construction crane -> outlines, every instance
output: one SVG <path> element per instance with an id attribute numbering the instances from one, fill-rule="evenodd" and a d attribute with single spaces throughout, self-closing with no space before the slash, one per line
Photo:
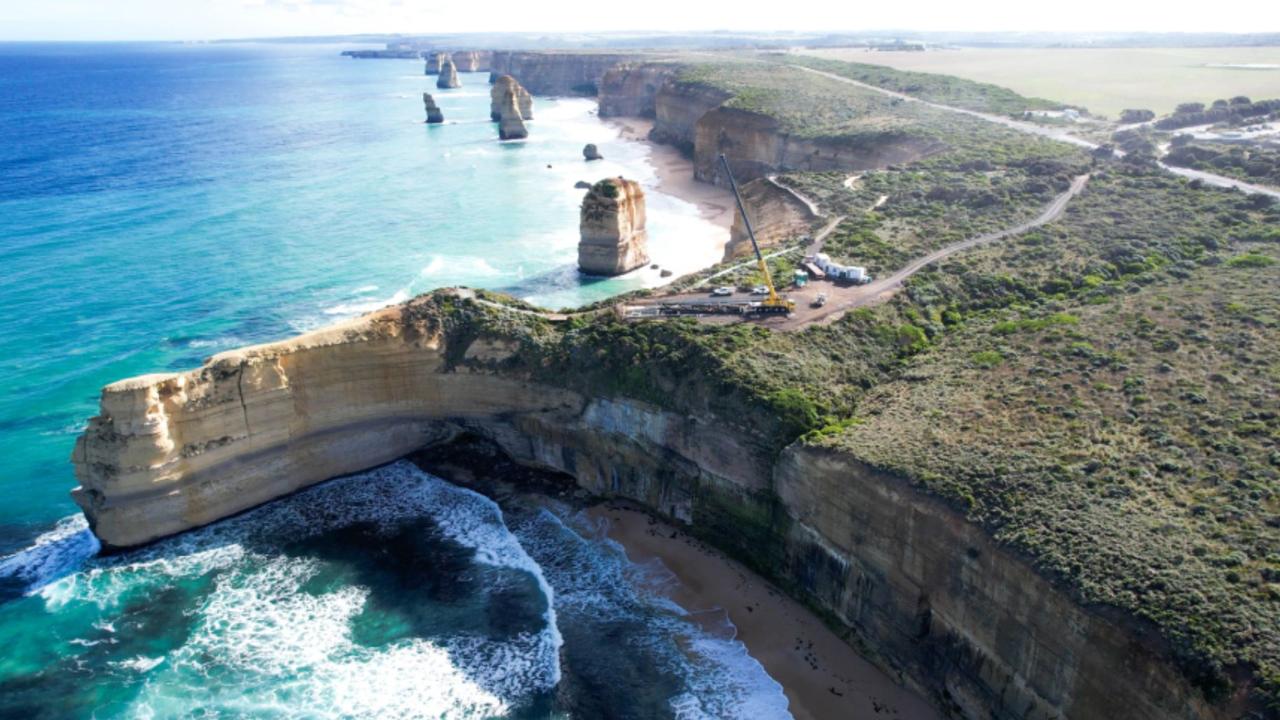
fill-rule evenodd
<path id="1" fill-rule="evenodd" d="M 791 313 L 795 308 L 795 303 L 789 299 L 780 296 L 777 292 L 766 263 L 761 252 L 735 180 L 725 155 L 720 153 L 719 160 L 728 180 L 756 256 L 759 269 L 763 276 L 768 290 L 768 295 L 766 299 L 760 302 L 758 307 L 754 308 L 756 312 L 775 313 Z"/>

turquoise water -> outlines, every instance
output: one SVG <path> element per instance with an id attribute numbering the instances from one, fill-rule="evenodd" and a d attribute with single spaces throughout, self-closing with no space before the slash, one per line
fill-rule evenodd
<path id="1" fill-rule="evenodd" d="M 663 571 L 634 565 L 596 529 L 565 508 L 527 499 L 497 504 L 403 463 L 330 483 L 234 519 L 130 553 L 104 558 L 66 494 L 75 483 L 66 457 L 103 384 L 134 374 L 191 367 L 221 349 L 289 336 L 448 284 L 499 288 L 550 306 L 577 305 L 658 281 L 654 269 L 610 281 L 581 278 L 574 268 L 579 181 L 621 173 L 651 184 L 655 178 L 645 145 L 620 142 L 585 100 L 538 98 L 528 142 L 498 143 L 488 120 L 487 76 L 463 74 L 461 90 L 437 92 L 415 62 L 345 60 L 330 46 L 0 45 L 0 380 L 0 645 L 0 717 L 777 717 L 786 715 L 786 698 L 726 627 L 711 633 L 662 598 Z M 685 202 L 650 192 L 651 255 L 678 273 L 714 260 L 722 234 Z M 423 125 L 422 91 L 433 91 L 449 123 Z M 584 142 L 598 143 L 608 160 L 587 166 L 579 153 Z"/>

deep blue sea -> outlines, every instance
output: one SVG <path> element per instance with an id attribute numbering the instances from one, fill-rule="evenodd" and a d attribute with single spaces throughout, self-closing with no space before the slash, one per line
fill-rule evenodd
<path id="1" fill-rule="evenodd" d="M 463 89 L 439 92 L 416 61 L 351 61 L 327 45 L 0 45 L 0 498 L 0 717 L 785 717 L 783 692 L 731 636 L 691 622 L 662 595 L 663 570 L 638 566 L 569 508 L 528 498 L 502 505 L 403 463 L 326 484 L 231 520 L 122 555 L 102 558 L 67 494 L 75 483 L 67 457 L 104 384 L 136 374 L 190 368 L 221 349 L 286 337 L 448 284 L 495 288 L 553 307 L 578 305 L 659 281 L 656 269 L 609 281 L 584 278 L 574 270 L 579 192 L 572 184 L 621 173 L 652 186 L 655 175 L 646 145 L 621 141 L 587 100 L 537 98 L 528 142 L 499 143 L 488 115 L 487 74 L 462 74 Z M 713 261 L 723 234 L 693 207 L 649 188 L 649 228 L 654 261 L 678 273 Z M 423 125 L 422 91 L 433 92 L 448 121 L 442 126 Z M 584 142 L 599 144 L 608 160 L 587 165 L 580 156 Z"/>

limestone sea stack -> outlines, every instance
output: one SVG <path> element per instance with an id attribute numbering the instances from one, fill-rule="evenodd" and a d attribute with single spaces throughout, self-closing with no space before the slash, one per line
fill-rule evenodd
<path id="1" fill-rule="evenodd" d="M 504 96 L 504 102 L 500 109 L 499 126 L 499 140 L 523 139 L 529 135 L 513 94 L 507 92 Z"/>
<path id="2" fill-rule="evenodd" d="M 437 87 L 441 89 L 449 89 L 460 88 L 461 85 L 457 76 L 456 68 L 451 58 L 446 56 L 441 63 Z"/>
<path id="3" fill-rule="evenodd" d="M 583 149 L 583 156 L 586 161 L 601 160 L 603 158 L 595 144 L 586 144 Z"/>
<path id="4" fill-rule="evenodd" d="M 426 121 L 429 124 L 436 124 L 445 122 L 442 112 L 430 94 L 423 92 L 423 99 L 427 118 Z"/>
<path id="5" fill-rule="evenodd" d="M 593 275 L 619 275 L 648 264 L 647 248 L 645 198 L 638 182 L 619 177 L 601 180 L 591 187 L 582 203 L 580 220 L 579 267 L 582 272 Z"/>
<path id="6" fill-rule="evenodd" d="M 447 56 L 439 52 L 428 52 L 425 57 L 425 75 L 439 75 L 443 59 Z"/>
<path id="7" fill-rule="evenodd" d="M 515 78 L 509 75 L 501 75 L 493 81 L 493 86 L 491 90 L 491 120 L 496 121 L 501 120 L 501 110 L 505 102 L 504 97 L 509 94 L 513 95 L 523 120 L 533 120 L 532 96 Z"/>

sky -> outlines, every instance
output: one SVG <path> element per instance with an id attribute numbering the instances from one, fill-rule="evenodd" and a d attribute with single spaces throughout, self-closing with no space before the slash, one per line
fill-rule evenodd
<path id="1" fill-rule="evenodd" d="M 1054 2 L 1035 0 L 908 0 L 896 2 L 855 2 L 843 0 L 646 0 L 626 4 L 596 0 L 483 0 L 479 2 L 402 0 L 0 0 L 0 40 L 197 40 L 252 37 L 370 33 L 430 34 L 460 32 L 695 31 L 722 30 L 856 31 L 883 30 L 1027 31 L 1280 32 L 1280 0 L 1241 0 L 1212 7 L 1203 0 L 1163 0 L 1159 3 L 1107 0 L 1073 0 Z"/>

